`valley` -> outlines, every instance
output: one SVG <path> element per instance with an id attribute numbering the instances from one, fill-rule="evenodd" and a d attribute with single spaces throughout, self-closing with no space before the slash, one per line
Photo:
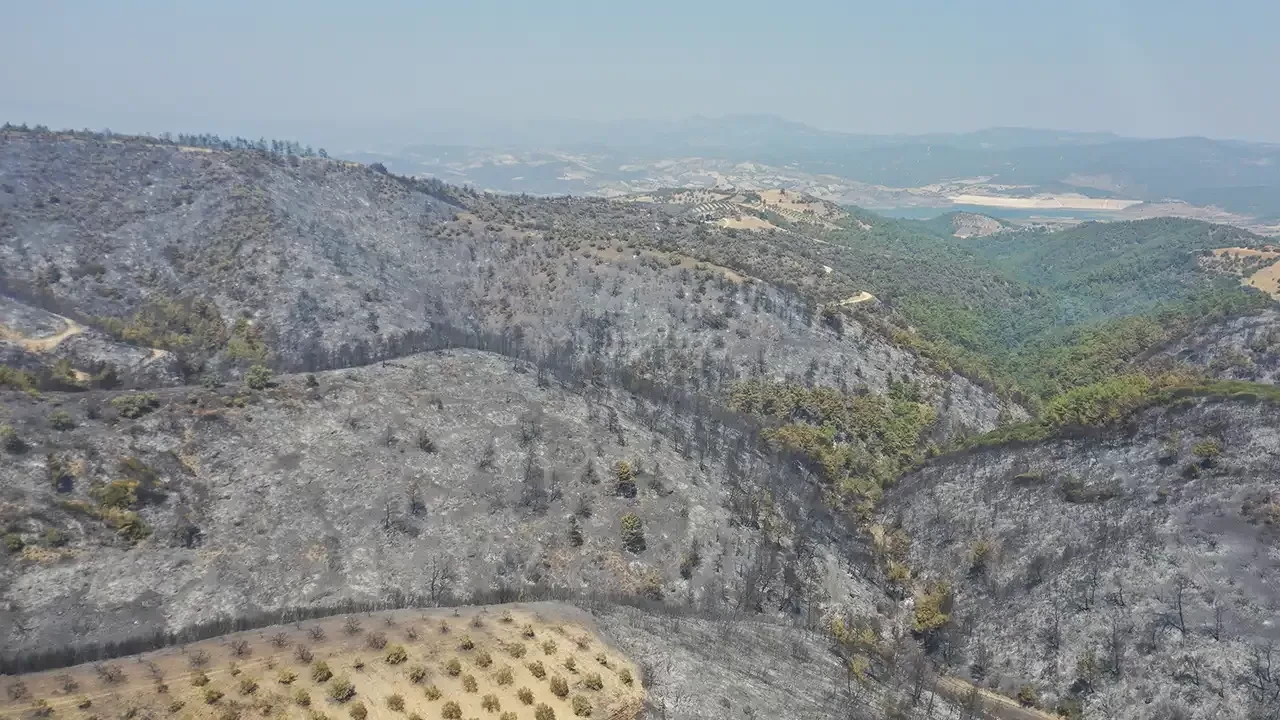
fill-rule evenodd
<path id="1" fill-rule="evenodd" d="M 1277 418 L 1280 333 L 1273 298 L 1252 282 L 1270 251 L 1265 238 L 1238 227 L 1167 218 L 1046 229 L 965 213 L 924 221 L 894 219 L 785 188 L 650 187 L 609 198 L 499 195 L 330 158 L 204 140 L 206 153 L 156 138 L 11 131 L 0 137 L 0 536 L 0 663 L 26 687 L 2 712 L 88 719 L 93 714 L 201 717 L 352 715 L 461 716 L 571 717 L 1254 718 L 1278 709 L 1280 686 L 1266 670 L 1274 640 Z M 565 671 L 562 695 L 510 651 L 527 625 Z M 352 680 L 355 696 L 329 700 L 296 659 L 301 645 Z M 186 685 L 202 653 L 216 700 Z"/>

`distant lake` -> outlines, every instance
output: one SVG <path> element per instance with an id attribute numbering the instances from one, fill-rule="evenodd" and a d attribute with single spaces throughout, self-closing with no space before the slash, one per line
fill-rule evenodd
<path id="1" fill-rule="evenodd" d="M 933 207 L 870 208 L 868 210 L 887 217 L 904 219 L 927 220 L 955 211 L 974 213 L 1007 220 L 1025 220 L 1033 218 L 1070 218 L 1086 220 L 1112 220 L 1116 218 L 1116 211 L 1105 211 L 1041 208 L 1035 209 L 1010 208 L 972 205 L 956 204 L 945 208 Z"/>

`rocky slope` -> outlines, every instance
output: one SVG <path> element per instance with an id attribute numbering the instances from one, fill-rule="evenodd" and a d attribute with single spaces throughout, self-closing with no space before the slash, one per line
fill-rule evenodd
<path id="1" fill-rule="evenodd" d="M 1215 377 L 1273 383 L 1280 377 L 1280 312 L 1271 309 L 1238 317 L 1201 329 L 1154 352 L 1148 360 L 1153 364 L 1181 363 L 1204 369 Z"/>
<path id="2" fill-rule="evenodd" d="M 690 219 L 668 217 L 659 207 L 553 199 L 504 206 L 436 184 L 411 182 L 341 162 L 240 152 L 206 152 L 141 142 L 12 135 L 0 143 L 0 265 L 9 294 L 112 333 L 132 344 L 176 351 L 190 382 L 205 374 L 233 377 L 254 361 L 296 371 L 342 367 L 427 349 L 461 345 L 571 364 L 624 368 L 664 385 L 718 392 L 736 379 L 764 374 L 883 392 L 892 377 L 920 382 L 942 411 L 941 435 L 989 429 L 1005 411 L 1019 413 L 962 377 L 935 373 L 932 366 L 849 317 L 835 324 L 824 321 L 810 301 L 725 269 L 702 265 L 676 252 L 653 250 L 667 234 L 721 232 Z"/>
<path id="3" fill-rule="evenodd" d="M 885 527 L 900 527 L 910 539 L 909 563 L 925 582 L 949 582 L 954 600 L 949 622 L 928 640 L 952 668 L 1010 694 L 1027 685 L 1049 706 L 1085 707 L 1085 717 L 1194 718 L 1276 717 L 1280 687 L 1269 665 L 1279 658 L 1272 647 L 1280 638 L 1280 551 L 1280 483 L 1280 410 L 1271 404 L 1201 401 L 1142 412 L 1127 428 L 1022 447 L 995 448 L 938 459 L 904 478 L 885 501 Z"/>
<path id="4" fill-rule="evenodd" d="M 540 379 L 526 364 L 472 350 L 409 357 L 396 364 L 318 374 L 313 387 L 302 376 L 287 376 L 260 393 L 239 388 L 162 390 L 152 395 L 100 391 L 33 398 L 13 391 L 4 395 L 12 431 L 26 448 L 8 450 L 0 470 L 0 521 L 11 549 L 0 563 L 0 625 L 5 649 L 16 651 L 125 638 L 142 626 L 172 629 L 260 610 L 420 592 L 438 600 L 482 590 L 544 586 L 644 596 L 711 609 L 821 617 L 833 606 L 872 613 L 879 593 L 864 577 L 868 555 L 849 524 L 824 510 L 815 484 L 803 472 L 760 456 L 739 431 L 710 417 L 672 416 L 659 407 L 603 391 L 573 393 Z"/>

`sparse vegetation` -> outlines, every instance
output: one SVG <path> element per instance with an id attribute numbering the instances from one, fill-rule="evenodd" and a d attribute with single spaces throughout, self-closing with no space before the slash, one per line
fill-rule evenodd
<path id="1" fill-rule="evenodd" d="M 474 693 L 478 691 L 478 683 L 476 679 L 473 675 L 467 674 L 462 676 L 461 681 L 464 690 L 469 693 Z"/>
<path id="2" fill-rule="evenodd" d="M 526 687 L 521 687 L 516 693 L 519 700 L 526 705 L 532 705 L 534 701 L 534 696 L 531 690 Z"/>
<path id="3" fill-rule="evenodd" d="M 424 696 L 430 701 L 435 701 L 440 699 L 442 695 L 441 690 L 435 685 L 430 685 L 424 688 Z"/>
<path id="4" fill-rule="evenodd" d="M 462 712 L 458 703 L 454 701 L 446 701 L 442 707 L 441 712 L 441 717 L 445 720 L 460 720 L 462 717 Z"/>
<path id="5" fill-rule="evenodd" d="M 350 717 L 354 720 L 366 720 L 368 713 L 366 706 L 361 702 L 357 701 L 350 706 L 349 713 Z"/>
<path id="6" fill-rule="evenodd" d="M 534 677 L 538 679 L 543 679 L 546 675 L 545 667 L 541 661 L 533 661 L 526 666 Z"/>
<path id="7" fill-rule="evenodd" d="M 334 675 L 326 662 L 321 660 L 314 663 L 311 668 L 311 677 L 314 682 L 323 684 L 331 679 Z"/>
<path id="8" fill-rule="evenodd" d="M 572 700 L 572 708 L 575 716 L 582 717 L 589 717 L 592 713 L 592 706 L 590 702 L 585 696 L 579 695 L 575 695 Z"/>
<path id="9" fill-rule="evenodd" d="M 587 688 L 587 689 L 599 691 L 603 688 L 603 679 L 599 673 L 590 673 L 583 677 L 583 686 Z"/>
<path id="10" fill-rule="evenodd" d="M 489 712 L 498 712 L 500 709 L 500 703 L 497 697 L 492 694 L 485 694 L 480 702 L 483 709 Z"/>
<path id="11" fill-rule="evenodd" d="M 545 704 L 538 704 L 535 709 L 535 720 L 555 720 L 555 714 L 553 709 Z"/>
<path id="12" fill-rule="evenodd" d="M 456 677 L 461 674 L 462 666 L 458 658 L 451 658 L 446 664 L 444 668 L 446 673 L 447 674 L 452 677 Z"/>
<path id="13" fill-rule="evenodd" d="M 405 705 L 403 696 L 398 694 L 391 694 L 386 699 L 387 707 L 396 712 L 403 712 Z"/>

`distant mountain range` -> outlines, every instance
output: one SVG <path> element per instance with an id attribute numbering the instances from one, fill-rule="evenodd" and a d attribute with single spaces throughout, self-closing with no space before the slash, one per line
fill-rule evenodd
<path id="1" fill-rule="evenodd" d="M 422 136 L 428 141 L 394 150 L 348 152 L 347 157 L 367 162 L 378 161 L 399 172 L 435 176 L 502 192 L 616 194 L 687 182 L 703 187 L 738 182 L 749 188 L 781 187 L 806 191 L 839 202 L 870 200 L 871 207 L 951 206 L 955 195 L 1014 197 L 1067 194 L 1220 209 L 1241 223 L 1280 221 L 1280 145 L 1201 138 L 1137 139 L 1104 132 L 1079 132 L 1023 128 L 992 128 L 973 132 L 918 135 L 873 135 L 825 131 L 770 115 L 733 115 L 717 118 L 695 117 L 677 121 L 541 122 L 510 127 L 446 122 Z M 937 185 L 977 185 L 962 192 L 940 192 Z M 668 170 L 682 165 L 675 177 Z"/>

